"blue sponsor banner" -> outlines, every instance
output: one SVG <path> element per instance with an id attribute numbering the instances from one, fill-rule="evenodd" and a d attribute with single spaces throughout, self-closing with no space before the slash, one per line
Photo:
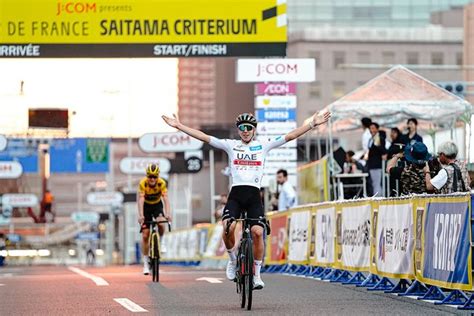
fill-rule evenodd
<path id="1" fill-rule="evenodd" d="M 70 139 L 53 139 L 50 143 L 50 173 L 107 173 L 109 168 L 108 163 L 108 159 L 103 160 L 91 161 L 87 158 L 91 156 L 87 151 L 88 139 L 84 138 L 74 138 Z M 9 139 L 7 147 L 4 152 L 0 152 L 0 161 L 9 161 L 14 160 L 20 162 L 25 173 L 38 173 L 38 154 L 36 145 L 32 144 L 30 139 Z M 106 138 L 107 148 L 109 145 L 109 140 Z"/>
<path id="2" fill-rule="evenodd" d="M 75 239 L 78 240 L 90 240 L 92 241 L 99 240 L 99 233 L 97 232 L 83 232 L 76 235 Z"/>
<path id="3" fill-rule="evenodd" d="M 421 281 L 428 284 L 446 287 L 444 288 L 467 290 L 472 288 L 471 268 L 470 221 L 469 211 L 470 201 L 452 202 L 436 202 L 432 201 L 427 204 L 425 215 L 423 232 L 423 257 L 422 276 Z"/>
<path id="4" fill-rule="evenodd" d="M 260 121 L 295 121 L 296 119 L 296 110 L 294 109 L 257 109 L 256 112 L 257 120 Z"/>

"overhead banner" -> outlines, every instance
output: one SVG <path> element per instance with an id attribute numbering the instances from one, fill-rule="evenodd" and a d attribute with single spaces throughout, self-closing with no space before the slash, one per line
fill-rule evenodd
<path id="1" fill-rule="evenodd" d="M 114 2 L 99 0 L 88 2 L 66 2 L 54 0 L 2 0 L 0 4 L 1 19 L 0 32 L 0 57 L 191 57 L 248 56 L 286 56 L 287 28 L 286 1 L 276 0 L 247 0 L 231 1 L 209 0 L 141 0 Z"/>
<path id="2" fill-rule="evenodd" d="M 341 263 L 343 269 L 354 271 L 368 271 L 369 268 L 370 258 L 371 214 L 371 207 L 370 202 L 365 202 L 365 204 L 354 206 L 346 206 L 342 207 L 341 233 L 342 233 L 342 254 Z"/>
<path id="3" fill-rule="evenodd" d="M 380 202 L 378 209 L 375 242 L 375 271 L 371 271 L 378 275 L 395 278 L 414 279 L 414 236 L 413 213 L 413 203 L 391 201 L 389 202 Z"/>
<path id="4" fill-rule="evenodd" d="M 315 59 L 305 58 L 295 58 L 293 59 L 241 59 L 237 60 L 237 72 L 236 81 L 239 82 L 311 82 L 316 80 L 316 66 Z"/>
<path id="5" fill-rule="evenodd" d="M 291 214 L 289 237 L 289 247 L 288 262 L 298 264 L 303 264 L 308 263 L 309 246 L 310 244 L 309 240 L 311 212 L 308 210 L 306 211 L 296 211 Z"/>
<path id="6" fill-rule="evenodd" d="M 271 233 L 267 242 L 267 249 L 266 264 L 285 264 L 287 260 L 288 244 L 288 212 L 279 212 L 269 217 Z"/>
<path id="7" fill-rule="evenodd" d="M 470 213 L 469 196 L 463 197 L 440 199 L 432 199 L 427 203 L 424 215 L 424 225 L 422 234 L 422 267 L 421 276 L 416 276 L 419 280 L 427 284 L 445 287 L 451 289 L 472 290 L 472 272 L 470 234 Z"/>
<path id="8" fill-rule="evenodd" d="M 335 207 L 317 209 L 316 214 L 316 230 L 314 263 L 319 266 L 329 266 L 335 263 L 335 248 L 336 226 L 336 212 Z"/>

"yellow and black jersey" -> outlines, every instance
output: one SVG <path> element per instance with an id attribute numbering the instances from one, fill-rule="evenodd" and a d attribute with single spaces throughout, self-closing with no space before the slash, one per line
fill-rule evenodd
<path id="1" fill-rule="evenodd" d="M 159 178 L 157 179 L 156 184 L 154 187 L 150 187 L 148 183 L 147 178 L 144 178 L 140 181 L 138 191 L 139 193 L 143 193 L 145 198 L 145 203 L 150 204 L 156 204 L 160 202 L 161 198 L 167 191 L 166 183 L 163 179 Z"/>

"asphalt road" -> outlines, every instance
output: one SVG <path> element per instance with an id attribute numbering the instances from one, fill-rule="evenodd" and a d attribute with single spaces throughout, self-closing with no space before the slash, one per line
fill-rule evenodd
<path id="1" fill-rule="evenodd" d="M 252 311 L 241 310 L 234 283 L 224 280 L 224 272 L 165 266 L 162 270 L 160 283 L 152 283 L 151 278 L 141 275 L 141 266 L 119 266 L 100 268 L 54 266 L 44 267 L 0 267 L 0 315 L 129 315 L 133 313 L 130 309 L 137 312 L 159 315 L 236 315 L 252 313 L 256 315 L 430 315 L 469 314 L 453 308 L 377 292 L 369 292 L 365 289 L 324 282 L 312 279 L 281 275 L 267 274 L 262 275 L 267 287 L 261 291 L 255 291 Z"/>

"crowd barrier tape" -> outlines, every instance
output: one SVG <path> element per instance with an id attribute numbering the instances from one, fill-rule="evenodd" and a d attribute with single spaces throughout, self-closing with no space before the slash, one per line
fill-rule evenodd
<path id="1" fill-rule="evenodd" d="M 376 276 L 420 281 L 426 284 L 454 290 L 472 290 L 471 233 L 471 196 L 464 194 L 442 196 L 424 195 L 386 199 L 380 198 L 326 202 L 301 206 L 284 212 L 274 212 L 267 214 L 272 230 L 266 241 L 265 265 L 282 265 L 289 264 L 328 268 L 347 271 L 368 272 Z M 171 261 L 180 261 L 208 259 L 227 260 L 226 250 L 222 240 L 223 224 L 210 225 L 165 234 L 165 241 L 169 249 L 165 259 Z"/>

